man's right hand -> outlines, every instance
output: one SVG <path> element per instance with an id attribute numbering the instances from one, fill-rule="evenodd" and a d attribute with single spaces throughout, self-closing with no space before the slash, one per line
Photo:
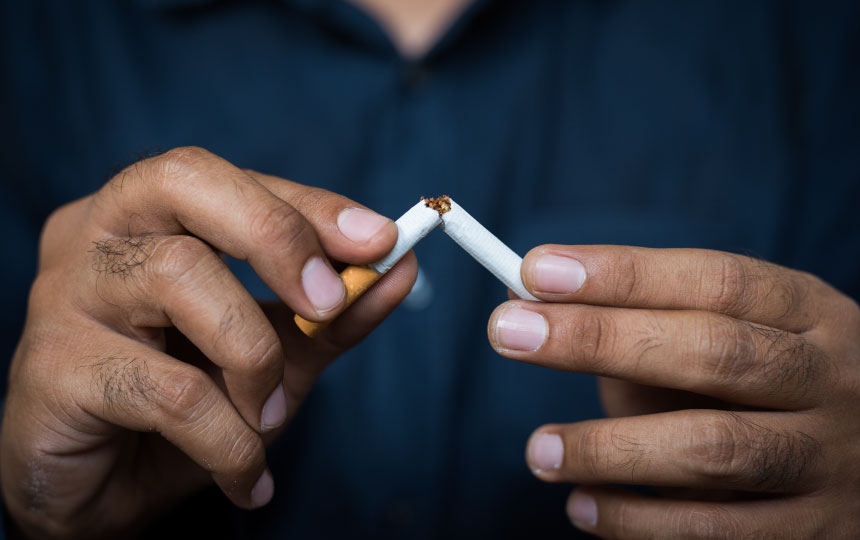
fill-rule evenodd
<path id="1" fill-rule="evenodd" d="M 294 312 L 311 321 L 329 320 L 343 310 L 346 290 L 325 256 L 354 265 L 381 259 L 394 245 L 397 234 L 394 223 L 343 197 L 239 168 L 203 150 L 183 147 L 129 166 L 96 193 L 57 210 L 46 224 L 41 241 L 39 272 L 32 289 L 26 325 L 12 364 L 0 438 L 0 482 L 9 514 L 27 536 L 61 538 L 128 535 L 128 531 L 214 480 L 231 501 L 243 508 L 257 508 L 270 500 L 274 487 L 266 465 L 265 445 L 291 417 L 325 366 L 371 331 L 410 290 L 418 269 L 411 252 L 354 306 L 313 340 L 302 335 L 291 320 Z M 258 304 L 227 268 L 219 252 L 247 261 L 284 303 Z"/>

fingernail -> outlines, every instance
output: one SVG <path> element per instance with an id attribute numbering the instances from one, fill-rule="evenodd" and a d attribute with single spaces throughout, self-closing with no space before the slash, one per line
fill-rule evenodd
<path id="1" fill-rule="evenodd" d="M 272 477 L 269 471 L 265 470 L 253 487 L 250 494 L 252 505 L 256 508 L 263 506 L 271 500 L 274 490 L 274 486 Z"/>
<path id="2" fill-rule="evenodd" d="M 313 257 L 307 262 L 302 271 L 302 283 L 305 293 L 317 312 L 322 315 L 340 305 L 346 293 L 344 285 L 338 275 L 319 257 Z"/>
<path id="3" fill-rule="evenodd" d="M 348 208 L 341 211 L 337 219 L 337 226 L 341 233 L 349 239 L 357 243 L 365 243 L 375 236 L 390 220 L 387 218 L 371 211 L 359 208 Z"/>
<path id="4" fill-rule="evenodd" d="M 264 404 L 261 415 L 261 429 L 265 431 L 270 430 L 279 426 L 285 421 L 287 412 L 286 407 L 286 398 L 283 386 L 282 384 L 278 384 L 277 388 L 273 391 Z"/>
<path id="5" fill-rule="evenodd" d="M 581 527 L 593 528 L 597 525 L 598 517 L 598 510 L 596 502 L 594 498 L 584 493 L 578 492 L 574 492 L 569 501 L 567 507 L 567 512 L 570 519 L 576 526 Z"/>
<path id="6" fill-rule="evenodd" d="M 533 465 L 537 472 L 556 470 L 560 468 L 562 463 L 564 450 L 563 442 L 560 436 L 556 434 L 539 434 L 532 442 L 529 449 Z"/>
<path id="7" fill-rule="evenodd" d="M 543 254 L 535 262 L 533 268 L 533 279 L 536 292 L 568 294 L 578 291 L 582 286 L 586 278 L 586 272 L 584 266 L 577 259 L 549 254 Z"/>
<path id="8" fill-rule="evenodd" d="M 545 340 L 548 332 L 547 322 L 541 314 L 520 308 L 511 307 L 501 313 L 496 323 L 496 341 L 501 348 L 525 351 L 535 351 L 541 347 Z"/>

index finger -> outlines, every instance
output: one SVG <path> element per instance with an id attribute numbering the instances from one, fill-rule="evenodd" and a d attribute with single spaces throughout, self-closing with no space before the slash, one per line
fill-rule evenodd
<path id="1" fill-rule="evenodd" d="M 181 148 L 137 163 L 118 175 L 93 198 L 96 222 L 114 235 L 133 234 L 132 229 L 149 233 L 184 234 L 189 232 L 235 258 L 247 260 L 268 286 L 289 306 L 304 317 L 316 321 L 332 318 L 343 308 L 346 292 L 340 279 L 330 266 L 320 242 L 320 236 L 327 236 L 326 244 L 338 247 L 338 254 L 356 259 L 380 257 L 392 247 L 396 238 L 396 228 L 390 220 L 372 212 L 355 210 L 348 228 L 320 230 L 314 227 L 302 211 L 304 191 L 293 189 L 293 200 L 286 200 L 276 195 L 256 179 L 219 157 L 199 148 Z M 330 216 L 348 212 L 355 204 L 327 193 L 319 196 L 311 212 L 323 212 Z"/>
<path id="2" fill-rule="evenodd" d="M 552 302 L 571 302 L 620 307 L 654 309 L 682 309 L 718 312 L 736 318 L 795 332 L 809 331 L 822 316 L 819 298 L 834 296 L 834 291 L 814 276 L 749 257 L 711 250 L 693 249 L 656 249 L 622 246 L 585 246 L 545 245 L 532 249 L 523 260 L 522 279 L 527 289 L 540 299 Z"/>

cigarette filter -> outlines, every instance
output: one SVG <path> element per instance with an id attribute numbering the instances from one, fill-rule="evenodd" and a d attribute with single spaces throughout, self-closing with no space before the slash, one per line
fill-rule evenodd
<path id="1" fill-rule="evenodd" d="M 351 265 L 341 272 L 340 276 L 347 290 L 346 307 L 349 306 L 363 294 L 389 270 L 425 236 L 442 222 L 438 210 L 431 209 L 422 199 L 395 222 L 398 230 L 398 237 L 394 248 L 383 259 L 367 266 L 357 266 Z M 313 337 L 328 325 L 331 321 L 310 322 L 296 314 L 295 319 L 296 324 L 306 335 Z"/>

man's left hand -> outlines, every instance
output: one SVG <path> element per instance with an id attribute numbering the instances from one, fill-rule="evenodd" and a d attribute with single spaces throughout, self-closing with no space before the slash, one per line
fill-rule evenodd
<path id="1" fill-rule="evenodd" d="M 706 250 L 660 250 L 629 247 L 544 245 L 531 251 L 522 262 L 523 283 L 542 303 L 514 300 L 497 307 L 487 327 L 491 344 L 503 356 L 552 368 L 600 374 L 602 400 L 611 418 L 542 426 L 530 437 L 526 453 L 528 464 L 541 480 L 584 484 L 572 492 L 566 507 L 574 525 L 599 537 L 625 539 L 654 538 L 860 538 L 860 310 L 855 302 L 812 275 L 743 256 Z M 628 484 L 671 488 L 660 498 L 608 487 L 603 484 Z"/>

